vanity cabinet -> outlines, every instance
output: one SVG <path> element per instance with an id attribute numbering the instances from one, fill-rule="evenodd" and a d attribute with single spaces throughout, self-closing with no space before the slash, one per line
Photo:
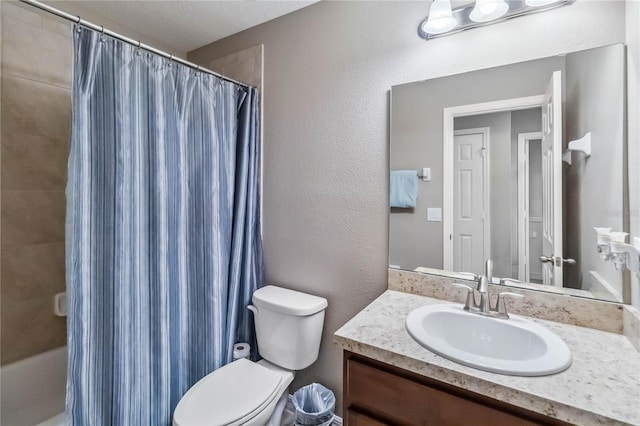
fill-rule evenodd
<path id="1" fill-rule="evenodd" d="M 566 425 L 566 423 L 478 394 L 367 358 L 345 351 L 344 354 L 343 403 L 346 426 L 419 425 L 451 426 L 456 425 L 490 426 Z"/>

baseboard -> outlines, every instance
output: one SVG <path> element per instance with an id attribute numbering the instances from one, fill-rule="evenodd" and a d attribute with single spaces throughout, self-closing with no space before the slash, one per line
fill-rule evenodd
<path id="1" fill-rule="evenodd" d="M 292 414 L 292 417 L 294 417 L 295 411 L 292 400 L 293 396 L 293 395 L 289 394 L 287 403 L 285 409 L 287 411 Z M 342 426 L 343 424 L 343 419 L 336 415 L 335 416 L 331 425 L 332 426 Z"/>

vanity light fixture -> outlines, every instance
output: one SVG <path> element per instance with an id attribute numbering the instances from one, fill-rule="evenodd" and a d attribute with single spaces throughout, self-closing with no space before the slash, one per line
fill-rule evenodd
<path id="1" fill-rule="evenodd" d="M 452 10 L 450 0 L 434 0 L 431 6 L 428 18 L 421 24 L 421 27 L 424 32 L 430 34 L 442 34 L 450 31 L 458 25 L 457 20 L 452 15 Z"/>
<path id="2" fill-rule="evenodd" d="M 529 6 L 534 7 L 546 6 L 557 2 L 560 0 L 526 0 L 526 4 Z"/>
<path id="3" fill-rule="evenodd" d="M 476 0 L 475 5 L 469 16 L 472 21 L 482 23 L 492 21 L 501 17 L 506 14 L 509 9 L 509 5 L 503 0 Z"/>
<path id="4" fill-rule="evenodd" d="M 541 12 L 573 3 L 577 0 L 477 0 L 473 3 L 451 10 L 451 4 L 449 0 L 434 0 L 431 6 L 429 14 L 420 24 L 418 28 L 418 35 L 425 40 L 448 35 L 482 26 L 489 25 L 527 14 Z"/>

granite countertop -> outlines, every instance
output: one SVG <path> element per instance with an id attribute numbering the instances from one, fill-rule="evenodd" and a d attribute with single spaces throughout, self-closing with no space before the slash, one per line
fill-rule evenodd
<path id="1" fill-rule="evenodd" d="M 554 375 L 541 377 L 527 377 L 509 376 L 486 372 L 465 366 L 446 359 L 431 352 L 414 341 L 405 330 L 405 319 L 409 312 L 418 307 L 427 305 L 452 302 L 388 290 L 353 318 L 335 333 L 335 340 L 343 349 L 434 379 L 564 421 L 581 425 L 604 424 L 627 424 L 640 425 L 640 354 L 624 336 L 597 330 L 532 318 L 536 322 L 548 328 L 563 339 L 571 350 L 574 361 L 568 370 Z"/>

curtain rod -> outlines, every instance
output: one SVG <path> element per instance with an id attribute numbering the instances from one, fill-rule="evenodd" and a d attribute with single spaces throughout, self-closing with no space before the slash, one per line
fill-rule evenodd
<path id="1" fill-rule="evenodd" d="M 79 16 L 75 16 L 36 0 L 19 0 L 23 3 L 30 5 L 39 9 L 88 28 L 103 33 L 127 43 L 161 56 L 196 70 L 216 76 L 222 79 L 246 88 L 253 87 L 222 75 L 218 73 L 182 59 L 163 51 L 157 49 L 125 36 L 88 21 L 84 20 Z"/>

